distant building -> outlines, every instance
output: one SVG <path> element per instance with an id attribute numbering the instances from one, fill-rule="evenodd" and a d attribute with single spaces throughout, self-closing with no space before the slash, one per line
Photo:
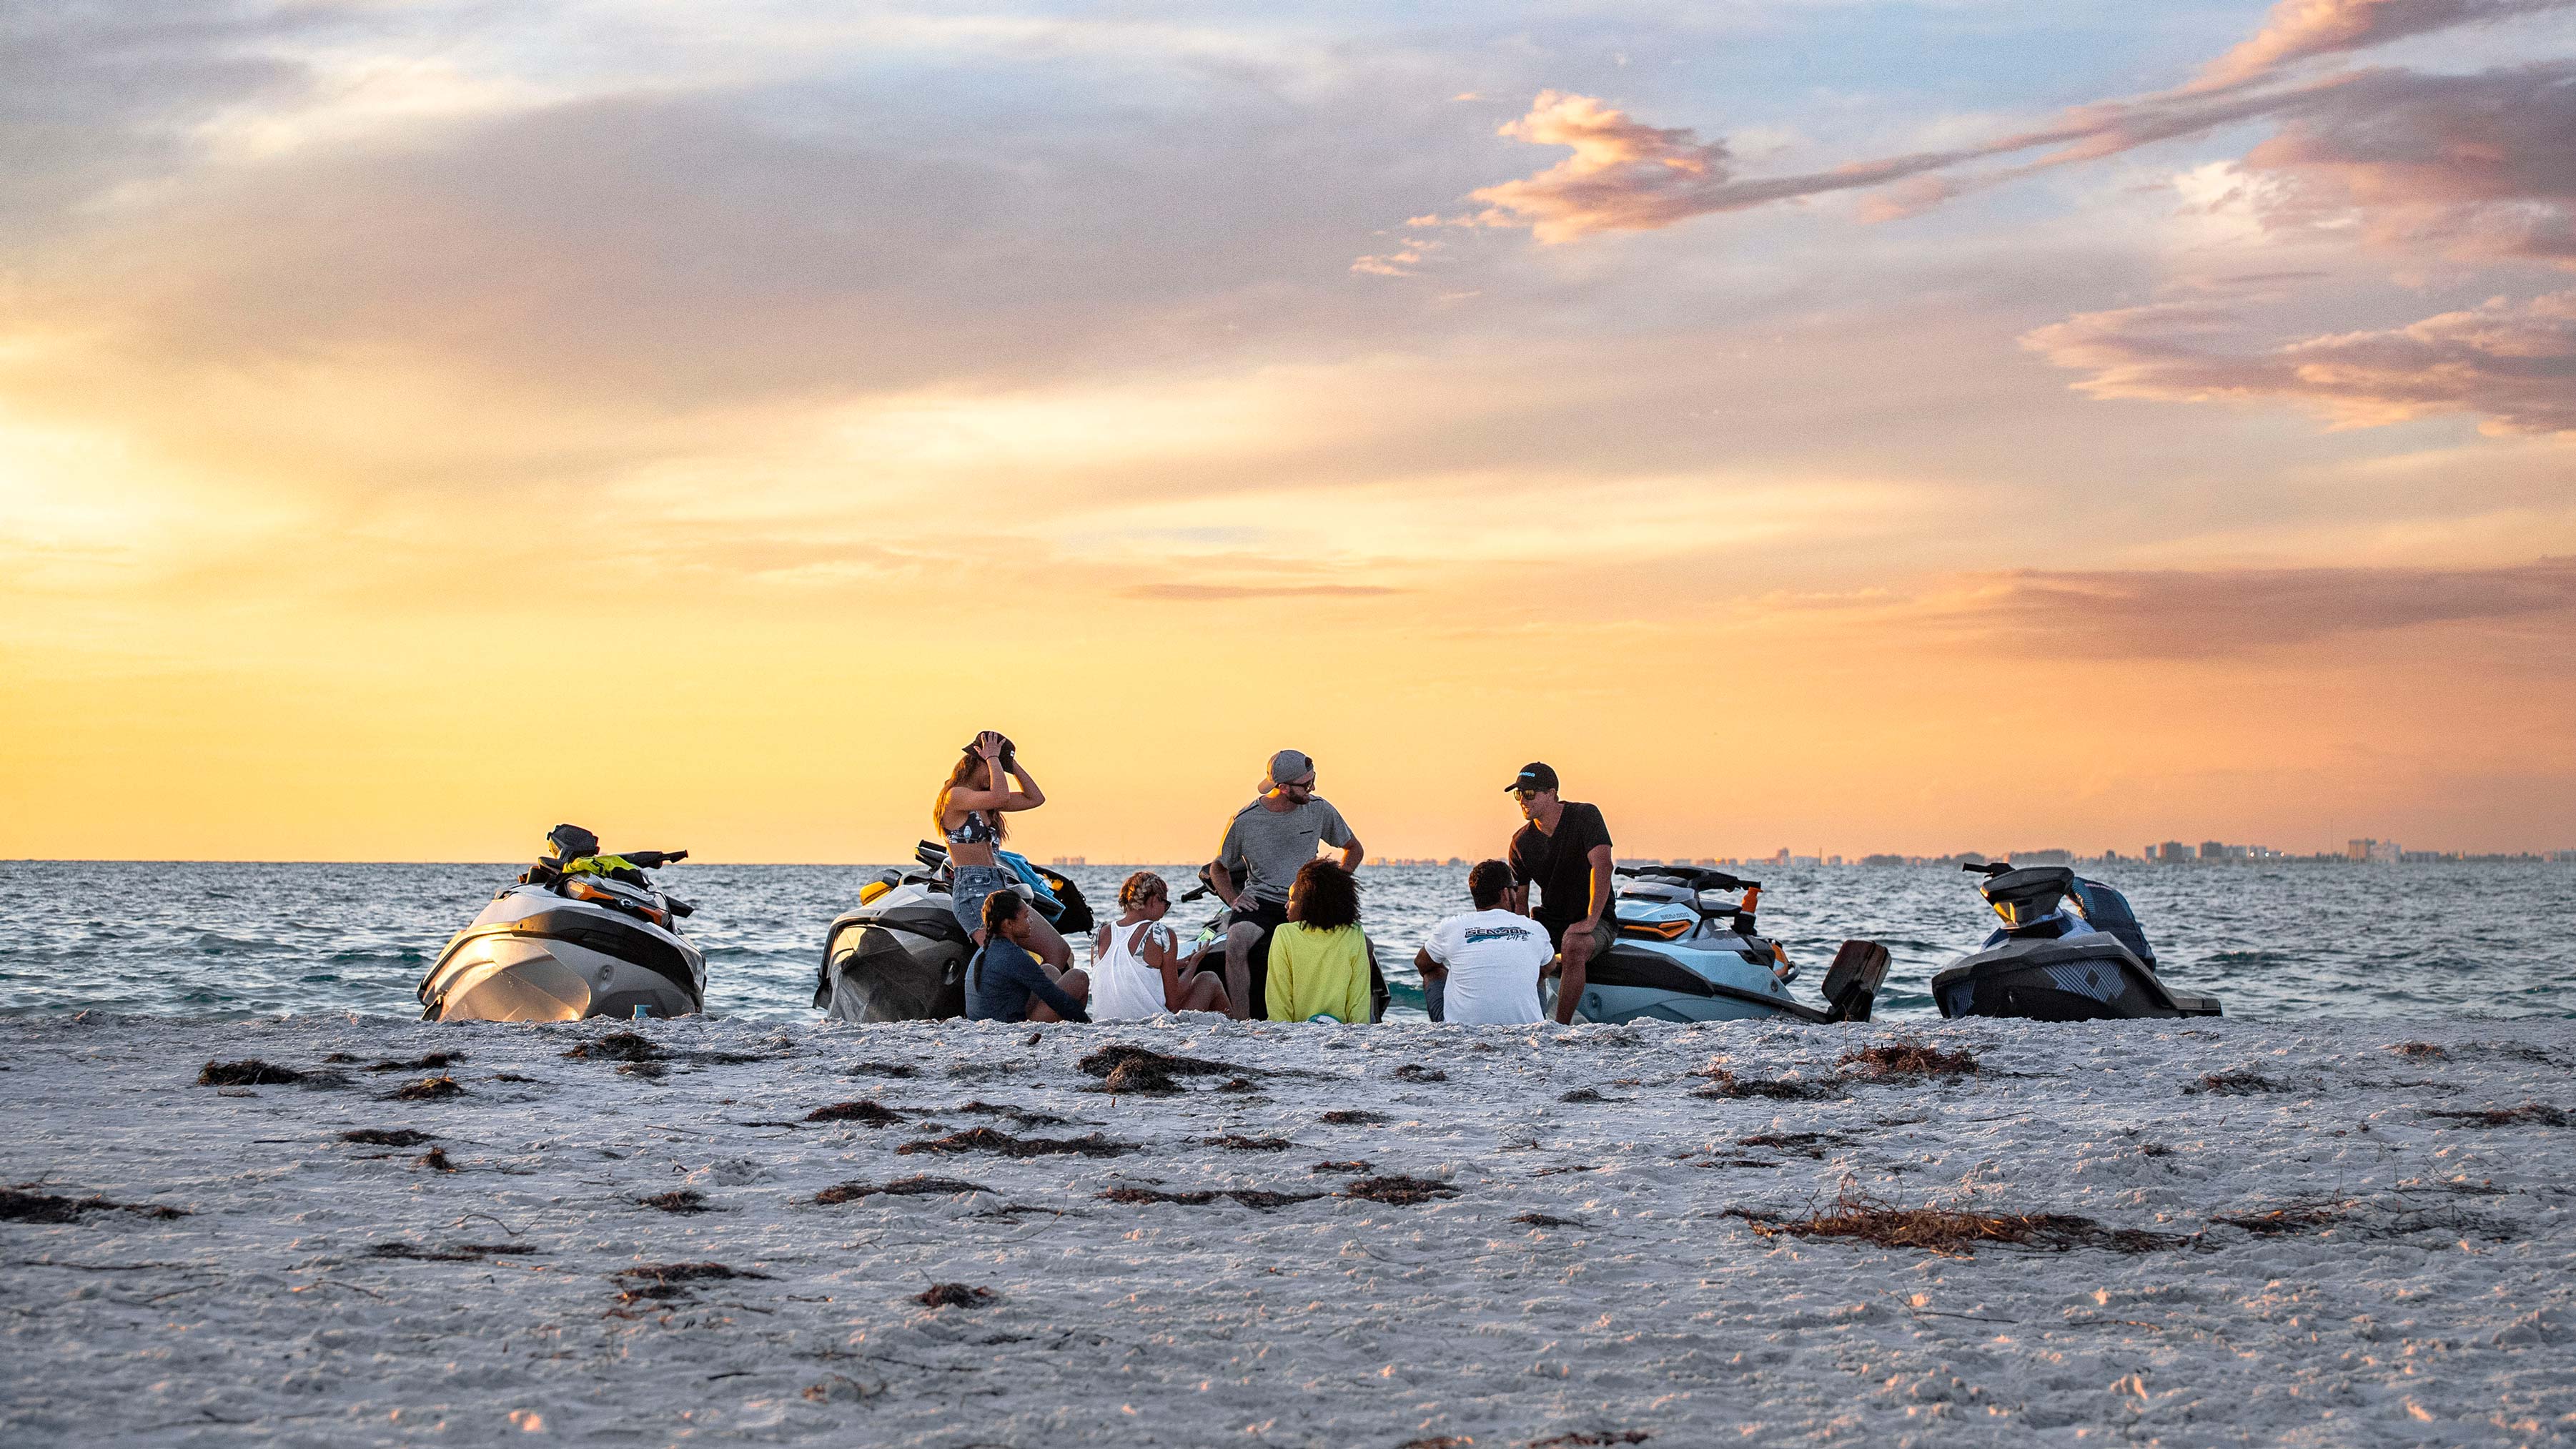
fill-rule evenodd
<path id="1" fill-rule="evenodd" d="M 2044 848 L 2013 852 L 2008 858 L 2018 865 L 2071 865 L 2076 858 L 2071 850 L 2056 848 Z"/>
<path id="2" fill-rule="evenodd" d="M 2175 864 L 2189 862 L 2193 857 L 2190 848 L 2180 841 L 2166 841 L 2155 847 L 2153 857 L 2157 862 L 2165 864 Z"/>
<path id="3" fill-rule="evenodd" d="M 2365 856 L 2367 863 L 2375 865 L 2393 865 L 2401 863 L 2405 853 L 2399 843 L 2392 841 L 2370 841 Z"/>
<path id="4" fill-rule="evenodd" d="M 1077 856 L 1058 856 L 1051 859 L 1051 865 L 1058 868 L 1088 866 L 1087 857 Z"/>
<path id="5" fill-rule="evenodd" d="M 1902 855 L 1878 853 L 1863 856 L 1860 861 L 1860 865 L 1876 867 L 1901 866 L 1908 864 L 1908 858 Z"/>

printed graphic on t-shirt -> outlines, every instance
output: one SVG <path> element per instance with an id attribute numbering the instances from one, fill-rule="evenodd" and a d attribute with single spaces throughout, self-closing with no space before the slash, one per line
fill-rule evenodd
<path id="1" fill-rule="evenodd" d="M 1528 927 L 1516 926 L 1497 927 L 1472 927 L 1466 930 L 1464 937 L 1466 945 L 1499 940 L 1517 940 L 1530 938 L 1532 934 Z"/>

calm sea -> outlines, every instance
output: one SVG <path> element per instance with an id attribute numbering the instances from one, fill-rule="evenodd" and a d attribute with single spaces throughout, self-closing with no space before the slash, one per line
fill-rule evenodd
<path id="1" fill-rule="evenodd" d="M 93 1010 L 158 1015 L 417 1014 L 414 986 L 447 938 L 521 867 L 496 865 L 0 862 L 0 1015 Z M 2175 987 L 2220 995 L 2230 1017 L 2280 1020 L 2308 1016 L 2576 1016 L 2576 867 L 2536 865 L 2113 867 L 2097 873 L 2130 895 Z M 1767 869 L 1762 923 L 1805 968 L 1800 994 L 1809 997 L 1837 942 L 1850 935 L 1880 939 L 1894 954 L 1880 1017 L 1930 1017 L 1929 974 L 1978 941 L 1992 923 L 1967 876 L 1938 868 Z M 686 865 L 661 873 L 669 889 L 700 907 L 689 929 L 709 958 L 708 1011 L 741 1018 L 806 1019 L 823 930 L 875 872 L 872 867 Z M 1365 867 L 1364 923 L 1379 943 L 1402 1014 L 1421 1014 L 1411 955 L 1434 920 L 1467 905 L 1462 868 Z M 1111 901 L 1124 868 L 1070 868 L 1093 902 Z M 1178 908 L 1174 921 L 1195 928 L 1213 901 Z M 1192 871 L 1168 867 L 1165 878 L 1186 886 Z"/>

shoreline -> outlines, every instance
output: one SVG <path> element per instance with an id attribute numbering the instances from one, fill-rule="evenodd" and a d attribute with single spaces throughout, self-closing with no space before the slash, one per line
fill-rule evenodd
<path id="1" fill-rule="evenodd" d="M 2190 1442 L 2519 1443 L 2576 1432 L 2576 1289 L 2569 1288 L 2576 1022 L 1890 1023 L 1848 1027 L 1317 1028 L 1166 1020 L 1080 1028 L 708 1020 L 513 1026 L 320 1016 L 218 1023 L 166 1018 L 0 1018 L 0 1179 L 68 1220 L 0 1222 L 9 1381 L 0 1434 L 17 1443 L 715 1442 L 1493 1444 L 1901 1439 L 2077 1443 L 2120 1430 Z M 1207 1076 L 1129 1071 L 1113 1095 L 1082 1060 L 1115 1043 L 1223 1064 Z M 1922 1238 L 1924 1207 L 2040 1224 L 2031 1242 Z M 1975 1058 L 1974 1073 L 1917 1073 L 1847 1056 L 1904 1040 Z M 205 1063 L 253 1058 L 332 1079 L 200 1087 Z"/>

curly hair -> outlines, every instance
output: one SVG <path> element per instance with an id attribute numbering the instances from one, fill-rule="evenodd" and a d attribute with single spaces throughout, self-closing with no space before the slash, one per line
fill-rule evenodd
<path id="1" fill-rule="evenodd" d="M 1358 887 L 1351 873 L 1332 860 L 1320 856 L 1300 868 L 1292 884 L 1288 906 L 1288 919 L 1326 931 L 1356 924 L 1360 916 Z"/>
<path id="2" fill-rule="evenodd" d="M 1134 910 L 1158 895 L 1169 897 L 1169 886 L 1160 875 L 1151 871 L 1137 871 L 1126 878 L 1119 889 L 1117 901 L 1122 910 Z"/>

